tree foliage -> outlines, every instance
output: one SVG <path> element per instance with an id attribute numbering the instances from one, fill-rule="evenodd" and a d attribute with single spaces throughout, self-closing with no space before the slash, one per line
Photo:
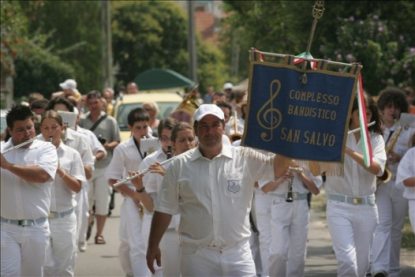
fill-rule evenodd
<path id="1" fill-rule="evenodd" d="M 138 74 L 148 69 L 155 68 L 168 68 L 176 71 L 184 75 L 188 75 L 187 33 L 186 24 L 186 19 L 183 11 L 176 5 L 169 2 L 144 1 L 142 2 L 129 2 L 123 5 L 118 6 L 114 6 L 113 17 L 113 42 L 114 58 L 118 71 L 118 80 L 126 83 L 133 80 Z"/>
<path id="2" fill-rule="evenodd" d="M 46 52 L 52 55 L 56 55 L 59 60 L 67 64 L 63 67 L 72 67 L 72 76 L 68 76 L 77 80 L 79 89 L 82 92 L 94 89 L 101 89 L 102 85 L 102 54 L 101 49 L 102 39 L 100 25 L 101 27 L 101 7 L 99 1 L 40 1 L 40 4 L 33 6 L 30 1 L 22 1 L 21 5 L 29 21 L 29 32 L 34 35 L 39 36 L 46 36 L 45 42 L 43 47 Z M 58 90 L 60 82 L 65 80 L 55 80 L 55 85 L 54 90 Z M 63 64 L 58 66 L 62 68 Z"/>
<path id="3" fill-rule="evenodd" d="M 415 84 L 414 69 L 415 57 L 414 51 L 415 37 L 412 30 L 415 19 L 415 3 L 408 1 L 325 1 L 325 11 L 318 23 L 311 51 L 314 57 L 346 62 L 360 62 L 363 66 L 363 74 L 365 87 L 371 94 L 376 94 L 385 86 L 391 84 L 399 86 Z M 305 51 L 310 32 L 312 21 L 312 11 L 313 1 L 280 1 L 276 2 L 262 1 L 231 1 L 225 0 L 225 7 L 230 16 L 225 22 L 223 39 L 225 43 L 224 48 L 229 58 L 231 49 L 231 39 L 236 39 L 241 42 L 243 56 L 241 56 L 241 74 L 246 75 L 247 54 L 249 47 L 254 47 L 264 51 L 281 53 L 298 54 Z"/>

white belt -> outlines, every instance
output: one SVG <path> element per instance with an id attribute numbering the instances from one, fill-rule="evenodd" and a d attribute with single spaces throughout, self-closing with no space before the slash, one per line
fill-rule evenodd
<path id="1" fill-rule="evenodd" d="M 335 194 L 329 194 L 328 197 L 329 200 L 333 200 L 334 201 L 347 203 L 355 205 L 367 205 L 374 206 L 375 204 L 375 196 L 374 194 L 367 196 L 358 197 L 350 196 Z"/>
<path id="2" fill-rule="evenodd" d="M 63 212 L 55 212 L 51 211 L 49 214 L 48 218 L 51 219 L 55 219 L 64 217 L 73 213 L 74 209 L 72 208 L 68 210 Z"/>
<path id="3" fill-rule="evenodd" d="M 292 192 L 292 199 L 295 200 L 303 200 L 307 199 L 307 197 L 308 193 L 306 193 Z M 277 197 L 286 199 L 288 193 L 279 194 L 275 193 L 269 193 L 270 195 L 275 196 Z"/>
<path id="4" fill-rule="evenodd" d="M 36 225 L 45 223 L 47 220 L 47 218 L 45 217 L 40 218 L 36 219 L 22 219 L 20 220 L 8 219 L 1 217 L 0 219 L 2 223 L 7 223 L 20 226 L 23 227 L 28 227 Z"/>

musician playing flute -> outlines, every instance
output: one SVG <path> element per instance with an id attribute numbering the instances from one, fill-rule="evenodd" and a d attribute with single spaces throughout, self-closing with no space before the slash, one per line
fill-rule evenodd
<path id="1" fill-rule="evenodd" d="M 160 163 L 168 159 L 172 158 L 173 154 L 172 143 L 171 138 L 172 130 L 176 122 L 173 118 L 168 117 L 159 122 L 157 133 L 159 134 L 160 147 L 154 152 L 147 156 L 139 166 L 138 170 L 141 172 L 149 168 L 153 169 L 152 165 Z M 159 170 L 154 171 L 154 169 L 143 177 L 143 183 L 146 190 L 152 197 L 153 201 L 157 198 L 157 194 L 160 188 L 163 177 L 163 167 L 160 167 Z M 179 276 L 178 266 L 175 264 L 174 260 L 178 254 L 174 253 L 177 246 L 173 243 L 169 250 L 174 254 L 168 256 L 164 255 L 163 259 L 167 261 L 167 257 L 174 261 L 164 264 L 163 263 L 163 268 L 158 270 L 163 272 L 163 276 Z M 145 238 L 145 245 L 140 249 L 143 258 L 145 257 L 151 222 L 153 213 L 144 213 L 144 220 L 143 235 Z M 169 227 L 174 230 L 176 226 L 173 222 Z"/>
<path id="2" fill-rule="evenodd" d="M 59 114 L 53 110 L 49 110 L 42 114 L 42 118 L 40 122 L 40 130 L 43 138 L 48 141 L 50 137 L 52 143 L 56 148 L 59 160 L 57 173 L 52 188 L 51 209 L 50 207 L 49 221 L 51 233 L 50 246 L 51 255 L 47 255 L 45 271 L 45 276 L 74 276 L 75 270 L 75 261 L 77 249 L 77 220 L 75 212 L 76 202 L 75 195 L 81 191 L 82 184 L 86 179 L 83 163 L 80 155 L 77 150 L 64 144 L 61 138 L 64 128 L 63 120 Z"/>
<path id="3" fill-rule="evenodd" d="M 283 173 L 277 171 L 276 158 L 268 156 L 246 147 L 239 147 L 223 144 L 222 139 L 224 132 L 224 115 L 222 110 L 214 104 L 204 104 L 199 106 L 194 115 L 194 129 L 199 141 L 198 147 L 188 151 L 174 158 L 170 165 L 162 182 L 152 223 L 147 254 L 147 264 L 153 273 L 155 260 L 159 266 L 161 261 L 160 240 L 167 229 L 173 215 L 180 214 L 179 232 L 180 238 L 180 271 L 183 276 L 256 276 L 255 265 L 253 260 L 249 243 L 250 233 L 249 215 L 254 187 L 254 183 L 263 175 L 275 168 L 276 176 Z"/>
<path id="4" fill-rule="evenodd" d="M 368 128 L 372 147 L 373 156 L 370 167 L 365 167 L 362 151 L 363 137 L 362 139 L 359 132 L 349 133 L 347 137 L 344 161 L 334 172 L 326 172 L 325 188 L 327 196 L 327 204 L 326 213 L 328 226 L 337 262 L 337 276 L 354 276 L 359 277 L 364 276 L 369 269 L 369 256 L 373 235 L 378 219 L 377 208 L 375 204 L 376 176 L 382 175 L 386 160 L 383 138 L 381 132 L 379 115 L 375 103 L 369 96 L 365 93 L 366 113 L 368 122 L 374 121 L 377 123 Z M 359 116 L 357 97 L 353 104 L 349 127 L 351 131 L 359 127 Z"/>
<path id="5" fill-rule="evenodd" d="M 400 248 L 404 221 L 408 208 L 408 203 L 407 199 L 403 197 L 404 186 L 401 184 L 395 185 L 395 180 L 397 168 L 400 160 L 410 146 L 409 144 L 411 136 L 415 131 L 413 128 L 408 128 L 399 125 L 400 114 L 408 112 L 408 104 L 404 92 L 396 88 L 387 88 L 381 92 L 377 103 L 383 122 L 383 135 L 386 147 L 390 149 L 387 154 L 387 167 L 393 176 L 388 182 L 381 181 L 376 191 L 376 203 L 378 207 L 379 217 L 379 223 L 375 230 L 374 241 L 372 251 L 372 271 L 376 277 L 387 276 L 397 277 L 400 273 Z"/>
<path id="6" fill-rule="evenodd" d="M 58 163 L 56 148 L 50 143 L 35 139 L 33 142 L 0 155 L 1 179 L 1 257 L 0 261 L 1 265 L 0 276 L 43 276 L 46 249 L 50 234 L 48 219 L 51 202 L 51 186 L 56 174 Z M 19 105 L 12 108 L 6 116 L 7 127 L 11 138 L 6 142 L 1 142 L 1 153 L 10 148 L 35 137 L 34 118 L 29 107 Z"/>
<path id="7" fill-rule="evenodd" d="M 313 176 L 308 168 L 300 167 L 298 163 L 292 161 L 287 169 L 286 175 L 274 180 L 269 180 L 263 179 L 259 181 L 259 185 L 262 191 L 270 195 L 272 203 L 270 208 L 271 220 L 270 228 L 271 239 L 269 247 L 269 268 L 265 270 L 270 276 L 293 277 L 297 276 L 299 277 L 304 276 L 307 236 L 310 215 L 307 198 L 309 192 L 317 195 L 320 191 L 322 184 L 322 180 L 321 176 Z"/>
<path id="8" fill-rule="evenodd" d="M 145 252 L 148 236 L 145 235 L 142 214 L 144 209 L 151 212 L 153 209 L 153 203 L 151 197 L 145 190 L 142 183 L 142 176 L 133 182 L 126 183 L 121 185 L 116 188 L 124 197 L 120 212 L 120 223 L 119 232 L 120 240 L 119 253 L 121 265 L 123 270 L 127 276 L 150 276 L 150 273 L 146 266 Z M 129 113 L 127 118 L 128 126 L 131 132 L 131 138 L 125 142 L 118 145 L 114 150 L 113 156 L 106 173 L 106 177 L 111 186 L 119 180 L 129 176 L 129 172 L 136 171 L 147 154 L 142 147 L 141 143 L 143 138 L 148 136 L 148 129 L 149 115 L 143 108 L 136 108 Z"/>

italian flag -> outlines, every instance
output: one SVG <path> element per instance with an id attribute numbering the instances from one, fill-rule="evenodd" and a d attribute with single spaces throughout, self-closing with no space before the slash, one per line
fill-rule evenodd
<path id="1" fill-rule="evenodd" d="M 363 88 L 362 77 L 360 72 L 358 76 L 357 89 L 358 104 L 359 112 L 359 118 L 362 150 L 364 161 L 365 166 L 367 167 L 371 166 L 373 154 L 372 151 L 372 147 L 369 134 L 366 113 L 366 105 L 364 97 L 364 92 Z"/>

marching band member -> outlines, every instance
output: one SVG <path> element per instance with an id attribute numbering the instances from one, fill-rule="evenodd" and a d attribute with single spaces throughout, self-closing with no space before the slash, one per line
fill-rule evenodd
<path id="1" fill-rule="evenodd" d="M 354 276 L 359 277 L 364 276 L 369 269 L 369 255 L 374 231 L 378 221 L 377 208 L 375 202 L 376 176 L 383 173 L 386 157 L 383 138 L 381 132 L 379 115 L 374 101 L 366 95 L 367 117 L 368 122 L 375 121 L 375 125 L 369 127 L 371 144 L 373 149 L 373 157 L 370 167 L 366 168 L 361 151 L 363 142 L 359 132 L 348 134 L 346 144 L 344 163 L 340 166 L 343 172 L 342 176 L 333 176 L 327 172 L 325 186 L 327 197 L 327 207 L 326 212 L 329 231 L 332 238 L 333 247 L 337 261 L 337 276 Z M 353 103 L 351 118 L 349 125 L 349 129 L 359 128 L 359 119 L 357 99 Z"/>
<path id="2" fill-rule="evenodd" d="M 380 183 L 376 191 L 376 203 L 378 208 L 379 218 L 379 222 L 374 234 L 374 240 L 372 248 L 372 271 L 376 277 L 387 276 L 398 277 L 400 270 L 400 248 L 404 221 L 408 208 L 408 203 L 407 199 L 403 197 L 404 186 L 400 183 L 397 187 L 395 184 L 396 171 L 401 158 L 409 148 L 409 143 L 411 136 L 415 130 L 410 128 L 406 128 L 399 125 L 398 121 L 401 114 L 408 111 L 408 104 L 406 100 L 405 95 L 402 91 L 396 88 L 387 88 L 381 92 L 377 104 L 384 124 L 383 129 L 383 135 L 385 142 L 386 148 L 389 149 L 387 153 L 387 167 L 390 171 L 392 175 L 390 181 Z"/>
<path id="3" fill-rule="evenodd" d="M 412 227 L 413 232 L 415 233 L 415 161 L 415 133 L 412 137 L 412 148 L 408 150 L 402 158 L 399 164 L 397 172 L 396 183 L 398 186 L 401 182 L 405 187 L 403 196 L 408 199 L 408 203 L 409 209 L 408 208 L 410 222 Z"/>
<path id="4" fill-rule="evenodd" d="M 307 200 L 307 196 L 309 192 L 317 195 L 322 184 L 322 180 L 321 176 L 313 176 L 308 169 L 301 167 L 294 161 L 292 161 L 286 175 L 274 181 L 262 180 L 258 183 L 263 192 L 267 193 L 272 197 L 271 212 L 271 239 L 269 247 L 269 269 L 264 272 L 269 272 L 269 276 L 285 276 L 289 277 L 296 276 L 304 276 L 307 237 L 310 214 Z"/>
<path id="5" fill-rule="evenodd" d="M 62 143 L 61 138 L 64 126 L 61 116 L 55 110 L 49 110 L 43 114 L 40 124 L 41 133 L 44 139 L 52 138 L 52 143 L 57 149 L 59 164 L 56 176 L 52 188 L 52 195 L 50 213 L 49 218 L 51 234 L 50 245 L 53 254 L 47 258 L 45 270 L 45 276 L 74 276 L 75 266 L 77 225 L 76 216 L 73 209 L 76 207 L 75 194 L 81 190 L 82 182 L 86 180 L 82 161 L 79 153 L 74 149 Z"/>
<path id="6" fill-rule="evenodd" d="M 256 275 L 249 242 L 250 235 L 249 214 L 254 187 L 254 182 L 274 166 L 276 175 L 280 174 L 277 169 L 276 158 L 266 156 L 252 149 L 243 147 L 235 147 L 223 144 L 222 139 L 224 132 L 224 115 L 221 109 L 213 104 L 204 104 L 199 106 L 194 115 L 195 120 L 194 127 L 199 143 L 197 148 L 192 149 L 173 159 L 162 182 L 157 201 L 156 210 L 153 216 L 147 253 L 147 265 L 154 273 L 154 260 L 159 266 L 161 261 L 160 240 L 167 229 L 173 215 L 180 213 L 179 233 L 180 237 L 180 269 L 182 276 L 252 276 Z"/>
<path id="7" fill-rule="evenodd" d="M 166 118 L 159 122 L 157 134 L 159 134 L 160 148 L 146 157 L 139 166 L 139 171 L 145 170 L 156 163 L 159 163 L 168 159 L 173 156 L 171 136 L 175 121 L 173 118 Z M 146 190 L 152 197 L 153 201 L 156 199 L 163 177 L 162 172 L 158 171 L 156 172 L 152 171 L 143 177 L 143 183 Z M 176 253 L 173 252 L 176 247 L 173 242 L 169 251 L 173 255 L 166 255 L 165 257 L 166 263 L 164 267 L 157 272 L 157 276 L 162 272 L 164 276 L 179 276 L 178 266 L 174 263 L 168 262 L 170 258 L 174 261 Z M 144 229 L 143 235 L 145 238 L 145 246 L 140 249 L 143 258 L 145 257 L 147 246 L 147 241 L 149 234 L 152 216 L 152 213 L 144 213 Z M 173 224 L 172 228 L 177 227 Z"/>
<path id="8" fill-rule="evenodd" d="M 141 178 L 137 178 L 136 183 L 139 187 L 138 191 L 132 184 L 122 184 L 116 188 L 125 197 L 120 212 L 120 228 L 119 226 L 120 240 L 119 253 L 121 265 L 127 276 L 150 276 L 150 273 L 146 266 L 145 253 L 145 249 L 148 237 L 143 234 L 145 227 L 143 223 L 142 213 L 143 205 L 145 209 L 151 212 L 153 208 L 151 197 L 147 193 L 141 183 Z M 106 177 L 111 186 L 121 179 L 127 177 L 129 173 L 137 170 L 147 154 L 140 145 L 142 138 L 147 136 L 148 130 L 149 115 L 143 108 L 137 108 L 128 113 L 128 126 L 131 131 L 132 137 L 127 141 L 122 143 L 115 148 L 113 157 L 107 169 Z"/>
<path id="9" fill-rule="evenodd" d="M 1 144 L 1 158 L 0 162 L 1 172 L 1 255 L 0 263 L 1 265 L 0 276 L 43 276 L 43 270 L 45 262 L 46 249 L 50 233 L 48 219 L 51 203 L 51 187 L 56 174 L 58 163 L 56 148 L 51 143 L 35 140 L 31 143 L 4 153 L 4 151 L 31 139 L 35 137 L 34 119 L 29 107 L 19 105 L 12 108 L 7 114 L 6 119 L 8 131 L 12 138 Z"/>

